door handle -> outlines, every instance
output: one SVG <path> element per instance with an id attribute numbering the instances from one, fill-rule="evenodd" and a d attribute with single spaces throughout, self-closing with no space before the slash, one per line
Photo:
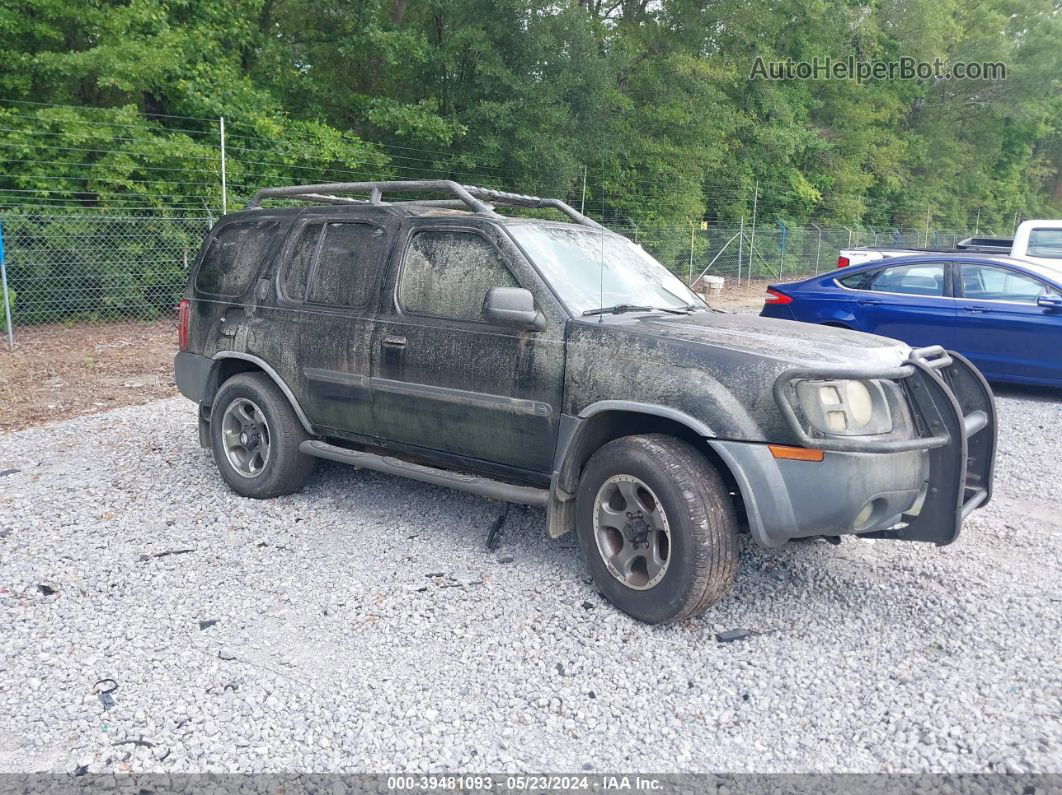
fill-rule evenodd
<path id="1" fill-rule="evenodd" d="M 406 337 L 400 336 L 388 335 L 383 338 L 382 343 L 383 345 L 391 347 L 404 347 L 407 343 Z"/>
<path id="2" fill-rule="evenodd" d="M 856 302 L 862 306 L 877 306 L 883 303 L 879 300 L 860 299 Z"/>
<path id="3" fill-rule="evenodd" d="M 983 313 L 989 310 L 983 307 L 963 306 L 964 311 L 971 313 Z"/>

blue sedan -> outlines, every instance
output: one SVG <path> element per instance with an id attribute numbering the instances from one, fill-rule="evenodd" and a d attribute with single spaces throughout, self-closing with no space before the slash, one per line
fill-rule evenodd
<path id="1" fill-rule="evenodd" d="M 1062 386 L 1062 272 L 1012 258 L 941 254 L 892 258 L 838 270 L 802 281 L 768 286 L 762 316 L 842 327 L 896 338 L 916 347 L 938 344 L 966 355 L 990 381 Z"/>

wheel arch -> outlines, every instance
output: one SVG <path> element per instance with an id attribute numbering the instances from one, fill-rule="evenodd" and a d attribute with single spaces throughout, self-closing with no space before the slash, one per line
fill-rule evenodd
<path id="1" fill-rule="evenodd" d="M 738 482 L 728 463 L 706 442 L 715 437 L 714 432 L 702 422 L 684 413 L 668 407 L 624 401 L 601 401 L 583 409 L 577 417 L 565 416 L 555 459 L 551 505 L 558 521 L 548 521 L 550 535 L 555 538 L 574 528 L 570 521 L 560 521 L 567 513 L 561 506 L 574 507 L 574 499 L 582 471 L 592 455 L 605 444 L 621 437 L 654 433 L 661 433 L 687 441 L 720 473 L 731 495 L 739 522 L 747 526 L 747 514 Z"/>
<path id="2" fill-rule="evenodd" d="M 236 375 L 243 373 L 261 372 L 268 376 L 277 386 L 290 404 L 304 429 L 311 435 L 315 435 L 312 426 L 293 392 L 273 367 L 257 356 L 235 351 L 221 351 L 214 356 L 215 363 L 211 370 L 203 396 L 202 405 L 207 406 L 212 404 L 213 399 L 224 382 Z"/>

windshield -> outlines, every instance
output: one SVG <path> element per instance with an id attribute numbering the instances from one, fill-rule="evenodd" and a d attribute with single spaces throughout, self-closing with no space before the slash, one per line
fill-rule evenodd
<path id="1" fill-rule="evenodd" d="M 544 226 L 513 224 L 508 230 L 531 258 L 571 312 L 576 315 L 606 307 L 628 305 L 668 309 L 705 308 L 701 299 L 644 250 L 627 239 L 607 231 L 598 231 L 578 226 Z"/>

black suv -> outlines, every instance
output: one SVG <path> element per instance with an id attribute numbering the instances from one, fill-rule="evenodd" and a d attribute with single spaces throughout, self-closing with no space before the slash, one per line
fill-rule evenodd
<path id="1" fill-rule="evenodd" d="M 224 216 L 211 231 L 196 261 L 181 308 L 176 380 L 182 393 L 199 405 L 200 435 L 228 484 L 243 496 L 268 499 L 302 487 L 319 457 L 543 508 L 551 537 L 574 530 L 598 588 L 622 610 L 647 622 L 675 621 L 697 613 L 720 598 L 734 579 L 741 528 L 767 548 L 798 538 L 859 536 L 952 543 L 965 516 L 990 498 L 995 442 L 995 407 L 985 380 L 963 357 L 937 347 L 914 350 L 897 341 L 846 330 L 716 312 L 637 245 L 595 223 L 562 202 L 438 181 L 324 184 L 260 190 L 246 210 Z M 496 212 L 500 207 L 557 209 L 570 220 L 553 221 Z M 264 199 L 283 199 L 298 206 L 262 208 Z M 406 201 L 384 201 L 384 195 L 406 194 Z"/>

